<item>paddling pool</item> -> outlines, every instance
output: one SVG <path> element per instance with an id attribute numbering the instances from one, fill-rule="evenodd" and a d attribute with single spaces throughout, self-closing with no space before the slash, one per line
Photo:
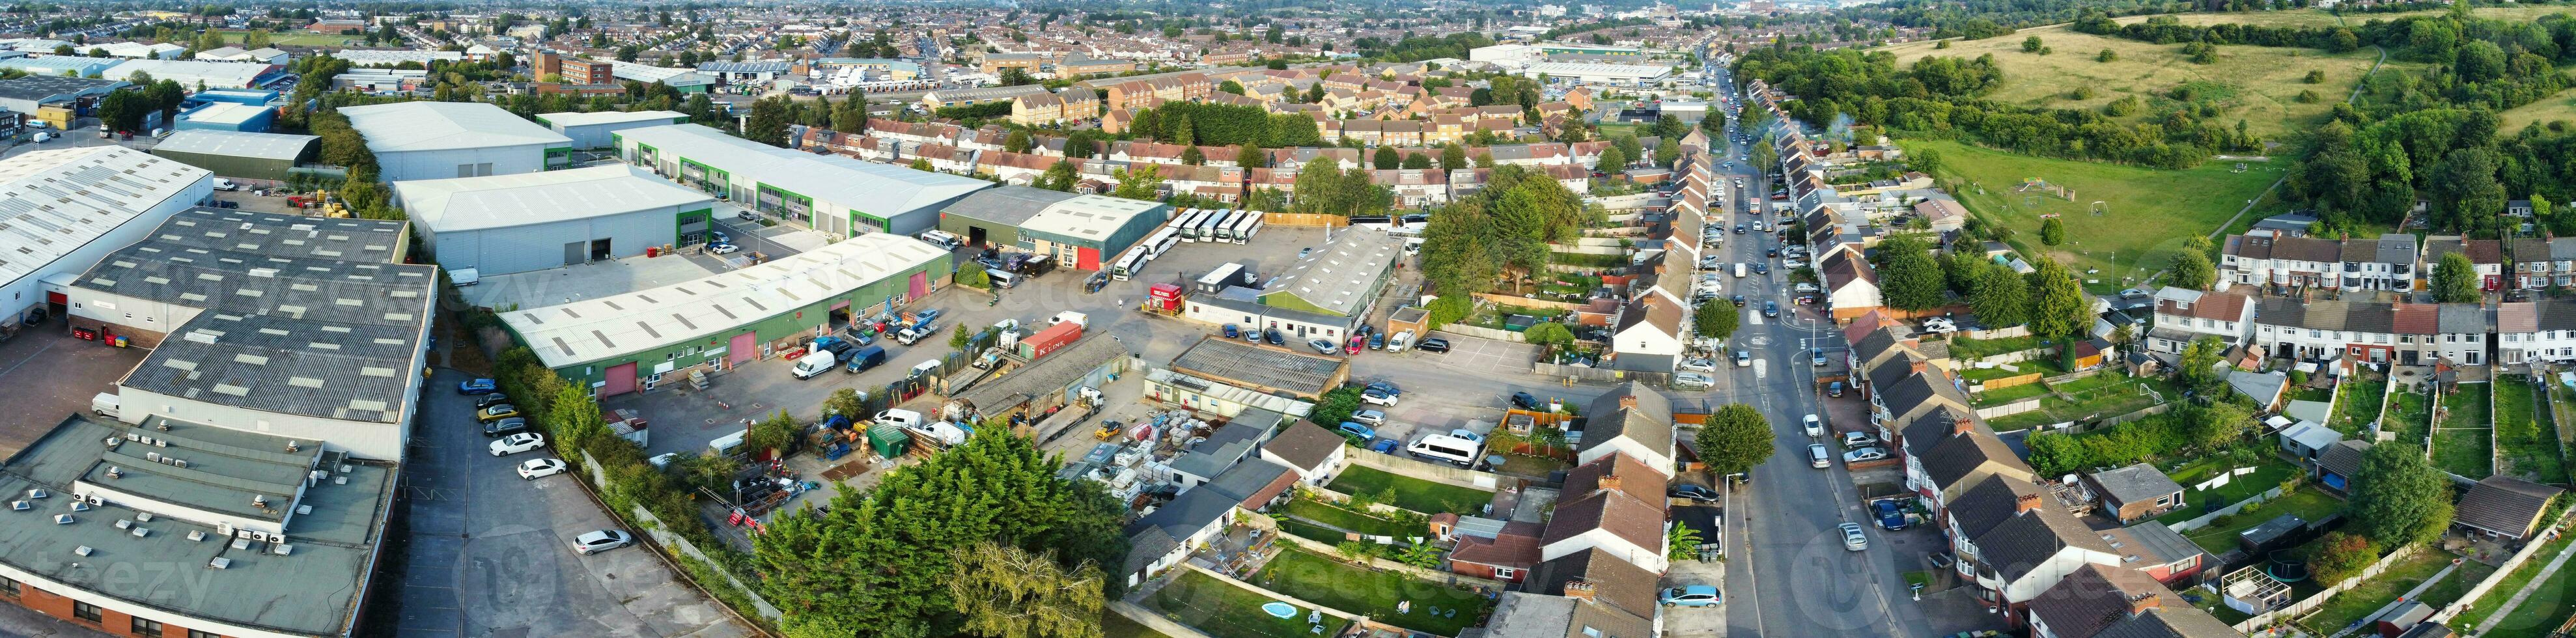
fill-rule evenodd
<path id="1" fill-rule="evenodd" d="M 1284 602 L 1274 601 L 1261 605 L 1262 610 L 1278 618 L 1286 619 L 1294 617 L 1297 611 L 1294 606 Z"/>

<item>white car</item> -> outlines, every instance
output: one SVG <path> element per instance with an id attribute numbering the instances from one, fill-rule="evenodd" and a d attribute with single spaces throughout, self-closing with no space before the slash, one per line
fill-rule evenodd
<path id="1" fill-rule="evenodd" d="M 1873 447 L 1867 447 L 1850 451 L 1844 454 L 1844 459 L 1847 464 L 1872 461 L 1888 458 L 1887 452 L 1881 448 Z"/>
<path id="2" fill-rule="evenodd" d="M 1362 401 L 1366 404 L 1390 407 L 1397 405 L 1399 398 L 1394 395 L 1376 391 L 1365 391 L 1362 396 Z"/>
<path id="3" fill-rule="evenodd" d="M 621 530 L 603 529 L 580 534 L 574 541 L 574 548 L 577 553 L 586 555 L 623 547 L 633 544 L 633 536 Z"/>
<path id="4" fill-rule="evenodd" d="M 240 185 L 227 179 L 221 178 L 213 178 L 212 183 L 214 190 L 223 191 L 237 191 L 241 189 Z"/>
<path id="5" fill-rule="evenodd" d="M 1821 290 L 1814 284 L 1810 283 L 1800 282 L 1793 287 L 1794 291 L 1800 293 L 1811 293 L 1818 292 Z"/>
<path id="6" fill-rule="evenodd" d="M 1923 324 L 1924 331 L 1936 333 L 1947 333 L 1954 332 L 1958 329 L 1953 322 L 1944 318 L 1934 318 L 1926 320 Z"/>
<path id="7" fill-rule="evenodd" d="M 740 250 L 738 245 L 727 243 L 717 243 L 709 246 L 709 252 L 719 255 L 735 253 Z"/>
<path id="8" fill-rule="evenodd" d="M 1823 469 L 1831 467 L 1831 454 L 1824 444 L 1809 444 L 1808 451 L 1812 467 Z"/>
<path id="9" fill-rule="evenodd" d="M 1749 367 L 1753 364 L 1749 351 L 1739 349 L 1735 351 L 1734 358 L 1736 367 Z"/>
<path id="10" fill-rule="evenodd" d="M 522 432 L 505 437 L 491 442 L 488 448 L 493 456 L 506 456 L 512 454 L 536 449 L 542 447 L 544 440 L 542 435 Z"/>
<path id="11" fill-rule="evenodd" d="M 1696 372 L 1705 372 L 1712 373 L 1716 371 L 1716 367 L 1713 361 L 1703 358 L 1701 359 L 1689 359 L 1682 362 L 1679 366 L 1682 370 Z"/>
<path id="12" fill-rule="evenodd" d="M 1820 438 L 1824 436 L 1825 429 L 1818 415 L 1812 414 L 1804 415 L 1803 424 L 1803 428 L 1805 435 L 1811 438 Z"/>
<path id="13" fill-rule="evenodd" d="M 1837 525 L 1843 535 L 1845 548 L 1850 551 L 1859 551 L 1867 549 L 1868 541 L 1864 528 L 1857 524 L 1846 522 Z"/>
<path id="14" fill-rule="evenodd" d="M 567 464 L 559 459 L 544 458 L 546 459 L 532 459 L 524 462 L 518 466 L 517 472 L 523 479 L 530 480 L 562 473 L 567 469 Z"/>
<path id="15" fill-rule="evenodd" d="M 1857 448 L 1867 446 L 1874 442 L 1871 436 L 1865 432 L 1854 431 L 1844 433 L 1842 437 L 1842 445 L 1846 448 Z"/>

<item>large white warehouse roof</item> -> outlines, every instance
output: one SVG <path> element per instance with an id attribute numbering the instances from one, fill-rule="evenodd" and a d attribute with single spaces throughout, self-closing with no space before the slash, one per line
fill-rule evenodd
<path id="1" fill-rule="evenodd" d="M 369 150 L 380 153 L 389 152 L 462 149 L 535 144 L 570 145 L 570 139 L 488 103 L 405 102 L 391 104 L 345 107 L 338 109 L 365 139 Z"/>
<path id="2" fill-rule="evenodd" d="M 764 145 L 694 123 L 624 130 L 618 133 L 629 143 L 653 146 L 661 155 L 682 157 L 727 171 L 737 178 L 756 181 L 814 199 L 885 214 L 915 210 L 945 202 L 994 183 L 974 178 L 915 170 L 907 167 L 867 162 L 843 156 L 805 153 Z"/>
<path id="3" fill-rule="evenodd" d="M 0 281 L 14 282 L 87 245 L 210 175 L 206 170 L 118 146 L 101 146 L 27 152 L 0 160 L 0 213 Z"/>
<path id="4" fill-rule="evenodd" d="M 524 338 L 545 365 L 558 368 L 654 350 L 748 324 L 883 280 L 941 257 L 944 251 L 908 237 L 887 233 L 871 233 L 752 266 L 668 286 L 569 303 L 502 313 L 502 321 Z"/>
<path id="5" fill-rule="evenodd" d="M 444 232 L 513 227 L 572 219 L 606 216 L 648 209 L 711 203 L 712 196 L 671 183 L 638 167 L 620 164 L 543 172 L 433 180 L 398 181 L 392 185 L 397 199 L 411 219 L 433 232 Z"/>

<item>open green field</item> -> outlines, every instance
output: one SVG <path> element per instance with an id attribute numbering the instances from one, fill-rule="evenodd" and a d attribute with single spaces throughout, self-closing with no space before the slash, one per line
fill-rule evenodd
<path id="1" fill-rule="evenodd" d="M 1987 96 L 1998 101 L 2031 106 L 2096 110 L 2122 97 L 2137 96 L 2151 107 L 2118 119 L 2125 124 L 2145 123 L 2161 105 L 2175 105 L 2168 92 L 2188 84 L 2216 100 L 2222 112 L 2218 122 L 2246 121 L 2249 132 L 2274 141 L 2322 122 L 2332 105 L 2346 97 L 2378 57 L 2370 48 L 2335 55 L 2316 50 L 2279 47 L 2222 46 L 2216 64 L 2191 64 L 2179 44 L 2164 45 L 2076 32 L 2063 25 L 2022 29 L 2008 36 L 1971 41 L 1951 41 L 1950 49 L 1936 49 L 1933 40 L 1888 46 L 1901 67 L 1925 56 L 1950 56 L 1968 60 L 1990 53 L 2003 72 L 2003 82 Z M 2054 52 L 2043 55 L 2020 50 L 2025 37 L 2038 37 Z M 2308 85 L 2303 78 L 2311 70 L 2324 72 L 2324 82 Z M 2117 58 L 2109 63 L 2096 61 L 2098 53 L 2110 49 Z M 2310 102 L 2296 101 L 2302 91 L 2314 91 L 2320 99 Z M 2079 87 L 2090 87 L 2091 95 L 2080 98 L 2070 93 Z"/>
<path id="2" fill-rule="evenodd" d="M 319 34 L 299 30 L 280 33 L 271 31 L 268 35 L 271 44 L 280 45 L 323 47 L 334 47 L 363 42 L 363 37 L 351 36 Z M 242 44 L 249 32 L 245 30 L 221 30 L 230 44 Z"/>
<path id="3" fill-rule="evenodd" d="M 2492 384 L 2495 397 L 2495 432 L 2497 445 L 2501 448 L 2500 460 L 2506 473 L 2540 483 L 2563 484 L 2568 482 L 2560 441 L 2553 415 L 2538 403 L 2538 389 L 2527 375 L 2499 375 Z"/>
<path id="4" fill-rule="evenodd" d="M 1426 514 L 1449 512 L 1465 515 L 1481 515 L 1484 506 L 1491 502 L 1493 492 L 1396 475 L 1370 467 L 1352 467 L 1328 485 L 1328 489 L 1357 496 L 1379 496 L 1392 487 L 1394 494 L 1389 504 Z"/>
<path id="5" fill-rule="evenodd" d="M 1352 565 L 1304 550 L 1291 548 L 1282 551 L 1248 582 L 1306 601 L 1413 630 L 1454 637 L 1463 628 L 1475 626 L 1490 604 L 1474 591 L 1418 580 L 1397 571 L 1377 571 Z M 1402 600 L 1412 603 L 1404 613 L 1398 613 L 1397 606 Z"/>
<path id="6" fill-rule="evenodd" d="M 2304 487 L 2240 512 L 2224 525 L 2213 525 L 2184 532 L 2185 536 L 2214 555 L 2223 554 L 2237 547 L 2238 533 L 2274 519 L 2283 514 L 2294 514 L 2307 521 L 2314 522 L 2334 513 L 2342 508 L 2343 503 L 2312 487 Z M 2277 482 L 2262 488 L 2278 486 Z"/>
<path id="7" fill-rule="evenodd" d="M 2299 625 L 2318 635 L 2331 635 L 2373 613 L 2430 578 L 2448 564 L 2454 555 L 2434 549 L 2421 549 L 2411 556 L 2392 564 L 2376 578 L 2363 579 L 2357 587 L 2332 596 L 2314 613 L 2299 621 Z M 2446 579 L 2458 578 L 2469 571 L 2464 568 L 2447 575 Z M 2456 592 L 2450 596 L 2456 600 Z"/>
<path id="8" fill-rule="evenodd" d="M 2365 375 L 2353 375 L 2346 378 L 2339 384 L 2338 391 L 2341 395 L 2337 402 L 2335 413 L 2328 424 L 2330 428 L 2352 439 L 2363 439 L 2369 423 L 2377 417 L 2385 399 L 2386 379 L 2369 378 Z"/>
<path id="9" fill-rule="evenodd" d="M 2194 25 L 2225 24 L 2245 24 L 2265 26 L 2317 26 L 2341 23 L 2358 28 L 2371 20 L 2389 21 L 2408 16 L 2440 14 L 2447 11 L 2436 9 L 2406 12 L 2372 13 L 2355 13 L 2339 17 L 2334 13 L 2320 9 L 2293 9 L 2295 10 L 2180 14 L 2176 16 L 2182 23 Z M 2478 17 L 2522 20 L 2535 20 L 2546 15 L 2572 12 L 2576 9 L 2561 5 L 2527 5 L 2507 7 L 2482 7 L 2473 10 Z M 2124 23 L 2145 20 L 2141 17 L 2119 19 Z"/>
<path id="10" fill-rule="evenodd" d="M 2527 125 L 2536 123 L 2546 125 L 2552 122 L 2563 121 L 2576 122 L 2576 88 L 2557 93 L 2525 105 L 2504 111 L 2499 114 L 2503 121 L 2502 132 L 2509 133 L 2522 129 Z"/>
<path id="11" fill-rule="evenodd" d="M 2492 404 L 2492 383 L 2458 384 L 2458 390 L 2441 399 L 2445 414 L 2440 427 L 2434 432 L 2433 459 L 2435 465 L 2449 472 L 2472 479 L 2483 479 L 2493 473 L 2493 435 L 2489 422 Z"/>
<path id="12" fill-rule="evenodd" d="M 1181 574 L 1146 601 L 1167 617 L 1219 638 L 1305 638 L 1315 635 L 1305 618 L 1311 607 L 1298 606 L 1291 618 L 1278 618 L 1263 611 L 1260 607 L 1274 600 L 1192 570 Z M 1337 635 L 1348 621 L 1326 616 L 1322 635 Z"/>
<path id="13" fill-rule="evenodd" d="M 2189 236 L 2210 234 L 2280 177 L 2290 161 L 2249 162 L 2245 173 L 2233 173 L 2235 162 L 2213 161 L 2191 169 L 2168 171 L 2121 165 L 2041 158 L 1988 149 L 1945 140 L 1904 140 L 1899 143 L 1910 154 L 1932 149 L 1942 157 L 1940 177 L 1953 187 L 1952 193 L 1977 216 L 2016 229 L 2015 247 L 2048 254 L 2087 280 L 2086 289 L 2097 294 L 2114 293 L 2163 268 Z M 2067 231 L 2068 243 L 2052 247 L 2040 243 L 2039 230 L 2043 214 L 2058 214 Z M 2074 189 L 2075 201 L 2015 189 L 2027 178 Z M 2088 211 L 2093 201 L 2103 202 L 2107 212 L 2097 216 Z M 2258 217 L 2266 212 L 2258 210 L 2247 214 Z"/>

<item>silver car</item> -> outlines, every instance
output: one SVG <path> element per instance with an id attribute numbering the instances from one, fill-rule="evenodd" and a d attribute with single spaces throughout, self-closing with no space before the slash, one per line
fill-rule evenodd
<path id="1" fill-rule="evenodd" d="M 1868 541 L 1864 528 L 1856 523 L 1845 522 L 1837 525 L 1843 535 L 1845 548 L 1850 551 L 1859 551 L 1867 549 Z"/>

